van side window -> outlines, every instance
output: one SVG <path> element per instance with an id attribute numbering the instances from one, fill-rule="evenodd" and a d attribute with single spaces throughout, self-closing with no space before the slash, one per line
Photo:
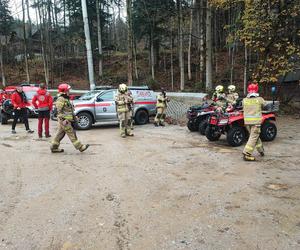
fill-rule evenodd
<path id="1" fill-rule="evenodd" d="M 108 91 L 110 92 L 107 92 L 103 94 L 98 96 L 97 99 L 98 102 L 112 101 L 114 100 L 114 96 L 113 91 Z"/>

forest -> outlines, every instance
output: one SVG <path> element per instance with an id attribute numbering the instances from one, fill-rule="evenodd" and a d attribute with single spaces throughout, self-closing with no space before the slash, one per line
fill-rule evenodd
<path id="1" fill-rule="evenodd" d="M 66 81 L 71 82 L 75 87 L 92 88 L 96 85 L 115 85 L 126 82 L 130 85 L 148 85 L 154 89 L 163 86 L 169 90 L 180 91 L 210 91 L 217 84 L 236 84 L 242 92 L 250 79 L 266 84 L 276 83 L 299 65 L 300 47 L 300 0 L 150 0 L 14 0 L 16 1 L 0 0 L 0 62 L 1 82 L 3 86 L 20 82 L 45 82 L 51 87 L 55 87 L 59 82 Z"/>

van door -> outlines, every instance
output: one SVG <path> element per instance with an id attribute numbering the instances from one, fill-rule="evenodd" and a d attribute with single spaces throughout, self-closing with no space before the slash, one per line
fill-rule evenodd
<path id="1" fill-rule="evenodd" d="M 96 120 L 99 121 L 117 120 L 117 116 L 115 102 L 114 98 L 115 94 L 113 90 L 111 90 L 102 93 L 98 95 L 95 101 L 95 106 Z"/>

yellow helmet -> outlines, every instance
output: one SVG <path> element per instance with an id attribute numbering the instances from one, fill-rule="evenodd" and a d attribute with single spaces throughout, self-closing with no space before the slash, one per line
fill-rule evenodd
<path id="1" fill-rule="evenodd" d="M 224 91 L 224 87 L 222 85 L 218 85 L 217 87 L 216 85 L 215 91 L 220 93 Z"/>
<path id="2" fill-rule="evenodd" d="M 124 93 L 128 90 L 127 85 L 125 84 L 120 84 L 119 86 L 119 90 L 118 88 L 119 92 Z"/>
<path id="3" fill-rule="evenodd" d="M 228 88 L 229 93 L 230 92 L 234 92 L 236 90 L 236 86 L 234 85 L 229 85 Z"/>

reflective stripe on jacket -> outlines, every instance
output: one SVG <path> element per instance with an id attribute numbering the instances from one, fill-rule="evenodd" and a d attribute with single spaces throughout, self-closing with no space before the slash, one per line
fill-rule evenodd
<path id="1" fill-rule="evenodd" d="M 260 125 L 262 121 L 262 109 L 264 105 L 265 102 L 263 98 L 261 97 L 247 97 L 243 99 L 243 105 L 244 117 L 244 121 L 245 125 Z"/>

